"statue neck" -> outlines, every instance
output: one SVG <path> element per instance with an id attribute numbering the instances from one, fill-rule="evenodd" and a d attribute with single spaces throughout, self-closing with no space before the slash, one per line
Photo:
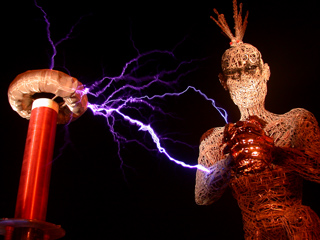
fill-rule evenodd
<path id="1" fill-rule="evenodd" d="M 272 113 L 271 113 L 265 109 L 264 102 L 262 103 L 260 103 L 253 106 L 247 107 L 238 106 L 239 110 L 240 110 L 241 116 L 240 121 L 243 121 L 247 119 L 251 116 L 255 116 L 254 115 L 268 122 L 268 120 L 270 120 L 272 116 Z"/>

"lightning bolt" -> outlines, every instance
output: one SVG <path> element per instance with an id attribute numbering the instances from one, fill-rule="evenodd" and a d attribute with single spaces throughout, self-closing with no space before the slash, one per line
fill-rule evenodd
<path id="1" fill-rule="evenodd" d="M 206 100 L 211 102 L 213 107 L 216 109 L 227 123 L 227 113 L 223 108 L 217 107 L 214 100 L 208 97 L 201 91 L 190 85 L 182 91 L 176 91 L 175 88 L 183 77 L 195 69 L 177 74 L 185 66 L 204 59 L 178 62 L 175 66 L 169 70 L 163 69 L 161 70 L 157 69 L 154 74 L 145 75 L 140 72 L 152 72 L 149 64 L 157 61 L 156 56 L 167 57 L 174 60 L 175 58 L 173 51 L 163 50 L 154 50 L 142 53 L 137 49 L 131 37 L 130 37 L 133 47 L 137 52 L 137 56 L 125 63 L 120 73 L 116 77 L 104 76 L 98 80 L 86 85 L 82 93 L 92 97 L 95 100 L 88 103 L 88 107 L 94 114 L 105 118 L 114 139 L 118 146 L 118 154 L 121 164 L 121 170 L 124 163 L 120 153 L 122 143 L 134 142 L 151 151 L 145 144 L 136 139 L 130 140 L 120 133 L 115 130 L 115 124 L 120 121 L 124 121 L 135 127 L 136 125 L 138 131 L 143 131 L 149 135 L 157 151 L 165 156 L 171 161 L 186 168 L 197 169 L 209 173 L 209 169 L 199 164 L 193 165 L 188 164 L 171 156 L 163 146 L 164 139 L 154 129 L 150 120 L 156 112 L 167 114 L 153 102 L 169 97 L 177 97 L 191 90 L 199 94 Z M 47 37 L 53 51 L 50 61 L 50 69 L 54 68 L 54 59 L 57 53 L 56 47 L 61 43 L 69 38 L 74 28 L 81 19 L 73 26 L 65 37 L 54 43 L 51 38 L 50 25 L 46 12 L 38 5 L 36 0 L 34 0 L 36 7 L 40 9 L 46 24 Z M 164 92 L 157 94 L 149 94 L 156 91 L 155 89 L 162 89 Z M 166 80 L 168 77 L 178 75 L 172 80 Z M 150 113 L 147 117 L 144 113 L 146 111 Z"/>
<path id="2" fill-rule="evenodd" d="M 141 111 L 137 108 L 149 108 L 153 111 L 158 111 L 165 114 L 160 108 L 153 104 L 154 100 L 172 96 L 179 96 L 191 90 L 199 94 L 206 100 L 211 102 L 213 106 L 227 122 L 227 113 L 223 108 L 217 107 L 214 100 L 208 97 L 201 91 L 192 86 L 188 86 L 185 90 L 178 92 L 166 92 L 161 94 L 147 95 L 143 95 L 143 92 L 147 92 L 153 85 L 162 86 L 172 86 L 178 83 L 181 77 L 188 73 L 181 74 L 173 81 L 168 82 L 161 79 L 176 72 L 184 65 L 189 64 L 196 60 L 180 62 L 177 67 L 171 70 L 163 70 L 154 75 L 143 76 L 138 78 L 134 77 L 135 72 L 139 70 L 139 66 L 146 66 L 145 61 L 150 60 L 151 56 L 158 53 L 167 55 L 174 57 L 173 51 L 164 51 L 154 50 L 141 54 L 138 51 L 138 56 L 127 62 L 124 66 L 121 73 L 117 76 L 113 77 L 104 77 L 88 86 L 86 86 L 85 93 L 93 96 L 97 98 L 102 95 L 106 99 L 100 103 L 89 103 L 88 107 L 96 115 L 102 116 L 106 119 L 115 142 L 118 142 L 118 151 L 119 157 L 121 160 L 120 149 L 121 142 L 127 142 L 127 139 L 118 132 L 115 131 L 114 125 L 117 118 L 121 118 L 132 125 L 136 126 L 139 131 L 147 132 L 151 138 L 158 152 L 165 155 L 169 160 L 187 168 L 195 168 L 207 172 L 211 172 L 202 165 L 190 165 L 171 156 L 168 152 L 162 145 L 163 139 L 158 135 L 150 122 L 146 118 L 145 121 L 133 117 L 126 113 L 126 109 L 135 109 L 136 112 Z M 125 82 L 125 84 L 120 84 L 117 89 L 116 84 L 120 82 Z M 137 140 L 136 140 L 140 145 L 145 146 Z M 141 61 L 140 65 L 136 63 Z M 104 83 L 103 87 L 100 86 Z"/>
<path id="3" fill-rule="evenodd" d="M 48 18 L 47 14 L 44 10 L 37 2 L 37 0 L 34 0 L 34 5 L 42 12 L 44 21 L 45 21 L 46 25 L 46 33 L 48 41 L 52 49 L 52 53 L 50 57 L 49 64 L 49 69 L 53 69 L 55 64 L 55 57 L 57 54 L 57 46 L 63 42 L 69 39 L 75 27 L 79 24 L 83 17 L 80 17 L 78 21 L 72 26 L 67 34 L 62 38 L 56 42 L 53 41 L 51 37 L 51 33 L 50 28 L 51 24 Z"/>

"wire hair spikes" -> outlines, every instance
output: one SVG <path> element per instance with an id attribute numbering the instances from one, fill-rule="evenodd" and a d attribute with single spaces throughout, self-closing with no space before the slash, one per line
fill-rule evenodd
<path id="1" fill-rule="evenodd" d="M 233 0 L 233 8 L 234 16 L 233 14 L 234 22 L 235 36 L 234 36 L 229 27 L 226 21 L 224 14 L 219 14 L 219 12 L 215 9 L 212 10 L 217 14 L 217 18 L 216 20 L 213 16 L 209 16 L 221 29 L 230 39 L 231 40 L 230 45 L 233 46 L 237 44 L 242 42 L 247 25 L 248 21 L 247 22 L 249 12 L 247 10 L 244 20 L 242 18 L 242 3 L 239 4 L 239 12 L 238 9 L 237 0 Z"/>

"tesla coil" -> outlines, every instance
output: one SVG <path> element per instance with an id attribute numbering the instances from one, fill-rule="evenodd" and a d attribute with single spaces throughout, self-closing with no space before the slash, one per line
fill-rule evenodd
<path id="1" fill-rule="evenodd" d="M 13 109 L 22 117 L 30 120 L 28 130 L 25 147 L 22 165 L 14 218 L 5 218 L 0 221 L 0 233 L 5 236 L 5 240 L 41 240 L 58 239 L 64 236 L 65 232 L 61 226 L 51 223 L 46 222 L 46 216 L 50 181 L 52 160 L 57 124 L 66 124 L 80 117 L 87 110 L 87 97 L 84 93 L 84 87 L 78 80 L 62 72 L 49 69 L 43 69 L 39 70 L 31 70 L 18 75 L 10 85 L 8 92 L 9 103 Z"/>

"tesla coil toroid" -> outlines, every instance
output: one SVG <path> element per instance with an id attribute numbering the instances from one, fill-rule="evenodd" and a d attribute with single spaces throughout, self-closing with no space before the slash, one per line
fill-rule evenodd
<path id="1" fill-rule="evenodd" d="M 8 94 L 9 102 L 11 106 L 21 117 L 30 119 L 32 103 L 35 99 L 34 95 L 41 93 L 47 93 L 52 94 L 56 97 L 60 97 L 63 101 L 59 105 L 59 111 L 57 121 L 58 124 L 63 124 L 76 119 L 82 115 L 87 110 L 87 97 L 84 93 L 84 87 L 77 79 L 70 76 L 69 75 L 59 71 L 47 69 L 42 69 L 40 70 L 30 70 L 18 75 L 14 80 L 9 87 Z"/>

